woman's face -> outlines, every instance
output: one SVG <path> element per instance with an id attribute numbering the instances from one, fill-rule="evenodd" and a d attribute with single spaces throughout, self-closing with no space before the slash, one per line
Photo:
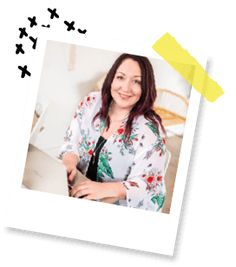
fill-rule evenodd
<path id="1" fill-rule="evenodd" d="M 141 71 L 140 67 L 138 63 L 132 59 L 128 59 L 130 58 L 124 60 L 118 68 L 116 72 L 113 80 L 111 86 L 111 94 L 115 105 L 120 108 L 124 109 L 131 110 L 135 104 L 139 101 L 142 92 L 141 87 Z"/>

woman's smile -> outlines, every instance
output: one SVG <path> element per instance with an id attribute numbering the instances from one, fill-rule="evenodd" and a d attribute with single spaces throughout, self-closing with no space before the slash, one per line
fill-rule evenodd
<path id="1" fill-rule="evenodd" d="M 127 100 L 131 97 L 133 96 L 121 93 L 118 93 L 120 97 L 124 100 Z"/>

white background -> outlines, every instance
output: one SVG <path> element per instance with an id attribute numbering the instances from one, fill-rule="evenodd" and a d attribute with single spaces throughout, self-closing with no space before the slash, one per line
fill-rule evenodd
<path id="1" fill-rule="evenodd" d="M 9 1 L 1 7 L 1 95 L 0 99 L 1 145 L 1 161 L 0 212 L 4 215 L 8 192 L 11 187 L 11 175 L 17 155 L 16 147 L 20 137 L 18 133 L 23 123 L 24 105 L 27 96 L 26 92 L 19 91 L 13 80 L 19 72 L 11 59 L 17 57 L 14 53 L 18 35 L 18 28 L 25 24 L 26 17 L 36 14 L 46 14 L 45 9 L 56 7 L 64 17 L 75 21 L 83 27 L 87 28 L 90 33 L 98 38 L 114 38 L 127 40 L 131 39 L 133 43 L 149 46 L 160 37 L 156 32 L 169 32 L 196 58 L 203 53 L 211 58 L 210 75 L 224 88 L 225 94 L 214 103 L 202 100 L 193 146 L 188 178 L 175 250 L 175 256 L 171 258 L 165 256 L 94 244 L 86 242 L 9 229 L 4 228 L 4 220 L 0 221 L 0 262 L 1 266 L 9 266 L 22 265 L 26 266 L 59 265 L 112 266 L 130 265 L 135 266 L 183 266 L 216 265 L 235 266 L 235 206 L 235 155 L 234 151 L 236 147 L 234 126 L 235 102 L 235 50 L 236 44 L 233 36 L 235 31 L 234 26 L 236 22 L 233 1 L 93 1 L 78 1 L 59 3 L 52 3 L 48 1 L 42 1 L 38 3 L 27 1 Z"/>

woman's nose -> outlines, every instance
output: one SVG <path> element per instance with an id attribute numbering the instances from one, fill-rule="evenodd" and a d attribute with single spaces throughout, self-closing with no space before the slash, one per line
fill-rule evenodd
<path id="1" fill-rule="evenodd" d="M 122 88 L 122 90 L 125 92 L 130 92 L 131 88 L 131 83 L 128 79 L 123 83 Z"/>

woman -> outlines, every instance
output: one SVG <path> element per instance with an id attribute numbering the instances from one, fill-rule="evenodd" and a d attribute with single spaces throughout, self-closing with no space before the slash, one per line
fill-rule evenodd
<path id="1" fill-rule="evenodd" d="M 81 197 L 85 199 L 98 200 L 132 207 L 158 211 L 163 205 L 165 194 L 165 188 L 163 175 L 165 159 L 165 142 L 163 136 L 165 131 L 160 118 L 152 109 L 156 96 L 155 81 L 152 66 L 148 59 L 141 56 L 122 54 L 117 59 L 109 71 L 103 84 L 101 92 L 93 92 L 81 102 L 67 131 L 64 144 L 61 151 L 61 156 L 68 173 L 69 182 L 72 182 L 78 169 L 90 179 L 73 186 L 70 193 L 72 197 Z"/>

